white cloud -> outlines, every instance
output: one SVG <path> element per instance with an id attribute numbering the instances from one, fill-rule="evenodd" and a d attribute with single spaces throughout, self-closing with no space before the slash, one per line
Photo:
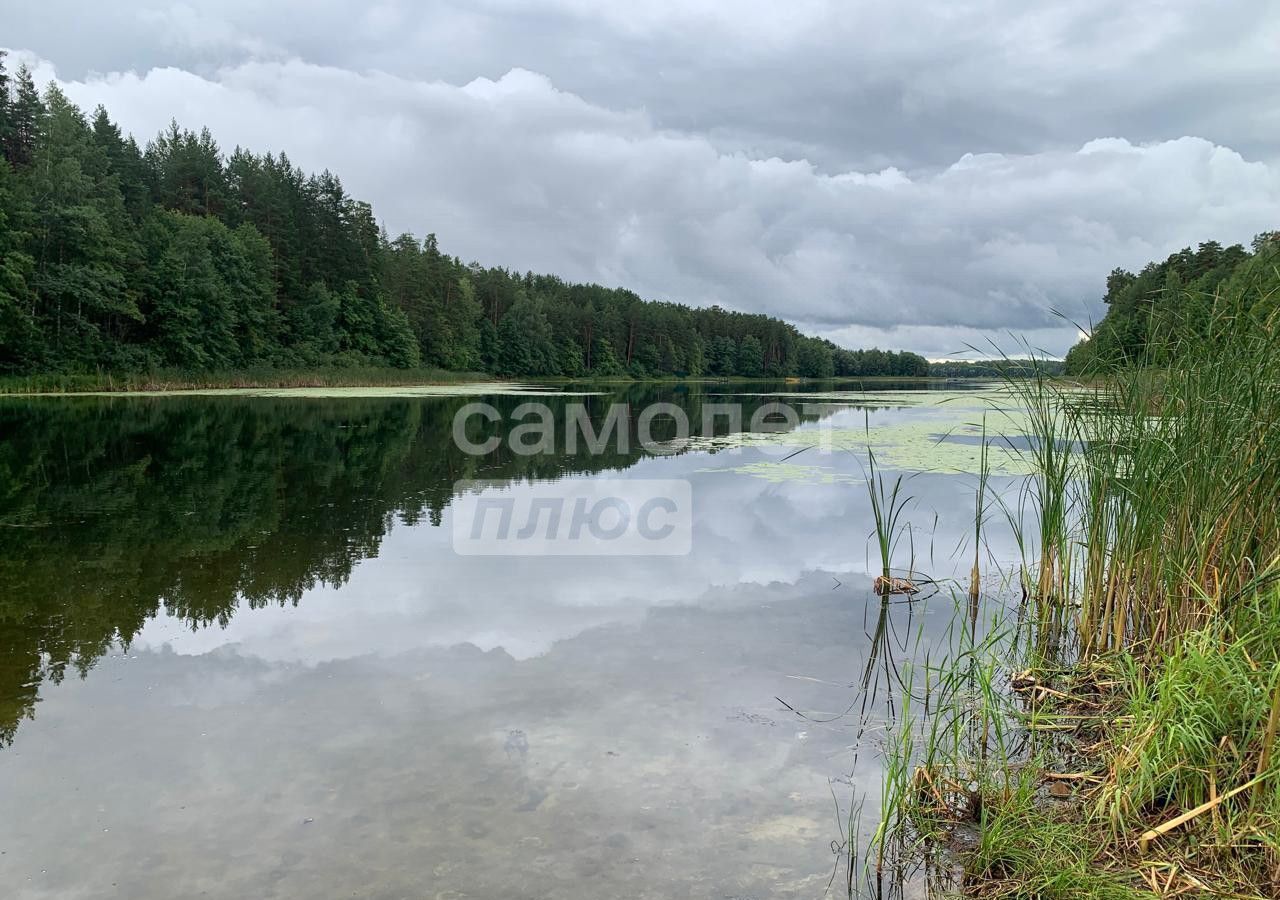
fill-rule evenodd
<path id="1" fill-rule="evenodd" d="M 403 0 L 284 0 L 266 4 L 249 0 L 131 0 L 93 5 L 77 0 L 47 0 L 6 11 L 6 40 L 57 61 L 68 76 L 171 65 L 205 74 L 252 59 L 301 59 L 352 71 L 378 68 L 411 79 L 464 83 L 479 75 L 494 78 L 515 67 L 546 73 L 558 86 L 605 108 L 647 108 L 658 126 L 705 134 L 726 151 L 811 159 L 826 171 L 945 165 L 967 151 L 1033 152 L 1079 145 L 1100 134 L 1121 134 L 1142 143 L 1192 133 L 1267 159 L 1280 154 L 1280 112 L 1271 101 L 1280 87 L 1274 56 L 1280 36 L 1280 7 L 1251 0 L 1160 0 L 1047 2 L 914 0 L 895 4 L 818 0 L 795 3 L 631 2 L 571 0 L 480 0 L 424 4 Z"/>
<path id="2" fill-rule="evenodd" d="M 631 287 L 646 296 L 772 312 L 844 341 L 908 347 L 934 356 L 1012 328 L 1061 353 L 1076 333 L 1049 313 L 1053 307 L 1077 319 L 1097 318 L 1104 274 L 1117 265 L 1132 267 L 1200 240 L 1241 241 L 1277 225 L 1280 116 L 1271 100 L 1280 85 L 1274 54 L 1280 11 L 1241 0 L 1208 7 L 1188 2 L 1012 5 L 1006 0 L 957 5 L 799 5 L 688 3 L 624 4 L 515 0 L 421 7 L 396 0 L 355 8 L 348 3 L 133 2 L 101 12 L 51 0 L 14 16 L 12 33 L 59 64 L 67 91 L 86 108 L 102 101 L 125 127 L 145 139 L 174 117 L 190 126 L 208 125 L 226 149 L 284 150 L 306 169 L 332 169 L 396 231 L 438 232 L 446 249 L 469 259 Z M 65 13 L 80 29 L 50 29 Z"/>
<path id="3" fill-rule="evenodd" d="M 496 79 L 477 78 L 464 84 L 406 79 L 380 72 L 359 73 L 291 61 L 243 63 L 206 78 L 173 68 L 64 82 L 67 92 L 86 108 L 102 101 L 127 129 L 145 139 L 175 116 L 184 124 L 208 124 L 225 148 L 284 149 L 302 166 L 337 171 L 355 195 L 371 200 L 392 233 L 438 231 L 447 250 L 469 259 L 628 286 L 647 296 L 770 312 L 849 343 L 906 346 L 934 356 L 1005 330 L 1029 331 L 1059 353 L 1074 339 L 1075 329 L 1053 317 L 1052 308 L 1082 320 L 1100 314 L 1096 302 L 1105 274 L 1116 265 L 1132 266 L 1205 238 L 1240 242 L 1273 225 L 1280 201 L 1280 171 L 1195 137 L 1139 146 L 1119 138 L 1095 139 L 1078 148 L 1029 154 L 967 154 L 940 171 L 823 172 L 804 160 L 756 159 L 719 150 L 705 136 L 662 129 L 643 111 L 606 109 L 559 89 L 541 74 L 515 69 Z"/>

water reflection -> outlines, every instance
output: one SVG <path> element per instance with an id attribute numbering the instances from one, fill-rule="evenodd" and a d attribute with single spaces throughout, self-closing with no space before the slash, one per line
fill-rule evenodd
<path id="1" fill-rule="evenodd" d="M 760 450 L 647 457 L 633 440 L 627 453 L 520 456 L 503 447 L 481 458 L 458 452 L 448 435 L 461 398 L 379 400 L 57 399 L 0 403 L 0 740 L 0 797 L 29 815 L 0 822 L 0 877 L 22 897 L 93 893 L 107 883 L 134 896 L 509 895 L 532 896 L 814 896 L 830 878 L 836 816 L 830 781 L 878 790 L 876 761 L 851 758 L 870 717 L 837 715 L 852 703 L 892 703 L 888 635 L 924 631 L 911 650 L 945 634 L 953 613 L 950 598 L 881 609 L 865 578 L 868 507 L 856 457 L 837 453 L 821 464 L 849 477 L 833 483 L 777 482 L 727 471 L 766 458 Z M 604 471 L 692 481 L 696 506 L 692 555 L 658 559 L 476 559 L 453 554 L 447 524 L 456 480 L 583 478 Z M 941 569 L 961 537 L 973 494 L 961 478 L 919 476 L 921 559 Z M 699 421 L 701 403 L 725 400 L 718 391 L 635 388 L 619 396 L 573 397 L 602 416 L 607 402 L 677 402 Z M 842 402 L 823 414 L 892 418 L 882 402 L 865 414 Z M 528 398 L 490 397 L 504 412 Z"/>

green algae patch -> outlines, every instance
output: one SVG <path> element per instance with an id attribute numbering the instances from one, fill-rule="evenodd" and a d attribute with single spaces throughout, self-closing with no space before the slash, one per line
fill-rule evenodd
<path id="1" fill-rule="evenodd" d="M 979 410 L 1006 405 L 1014 401 L 1014 395 L 1004 386 L 981 390 L 862 391 L 785 392 L 781 391 L 756 393 L 734 392 L 731 396 L 777 399 L 780 403 L 800 401 L 864 407 L 931 408 L 948 408 Z"/>
<path id="2" fill-rule="evenodd" d="M 878 465 L 901 471 L 952 474 L 977 474 L 981 466 L 983 428 L 981 415 L 973 417 L 974 410 L 954 407 L 954 413 L 970 413 L 964 417 L 933 414 L 901 421 L 879 424 L 872 422 L 854 427 L 814 427 L 785 432 L 743 432 L 722 436 L 692 438 L 686 449 L 710 452 L 745 449 L 782 453 L 851 453 L 865 460 L 868 451 L 874 452 Z M 1017 448 L 1029 440 L 1026 413 L 1016 410 L 987 411 L 986 440 L 989 446 L 987 461 L 990 474 L 996 476 L 1025 476 L 1034 473 L 1034 462 L 1027 451 Z"/>
<path id="3" fill-rule="evenodd" d="M 759 431 L 692 439 L 687 448 L 712 452 L 746 448 L 782 454 L 852 453 L 865 461 L 868 451 L 875 453 L 877 465 L 901 471 L 952 474 L 976 474 L 981 470 L 983 437 L 989 446 L 987 461 L 989 474 L 997 476 L 1025 476 L 1034 473 L 1034 462 L 1026 448 L 1032 436 L 1027 411 L 1017 403 L 1016 393 L 1003 385 L 982 390 L 895 392 L 838 391 L 817 393 L 785 392 L 739 396 L 775 397 L 781 403 L 806 403 L 869 408 L 866 420 L 856 425 L 838 425 L 827 422 L 790 431 Z M 879 423 L 873 407 L 897 407 L 905 417 Z"/>
<path id="4" fill-rule="evenodd" d="M 841 472 L 829 467 L 814 465 L 805 465 L 783 462 L 758 461 L 737 466 L 717 468 L 707 468 L 696 470 L 700 472 L 718 472 L 744 475 L 777 484 L 789 483 L 830 485 L 835 484 L 863 484 L 864 480 L 856 476 Z"/>

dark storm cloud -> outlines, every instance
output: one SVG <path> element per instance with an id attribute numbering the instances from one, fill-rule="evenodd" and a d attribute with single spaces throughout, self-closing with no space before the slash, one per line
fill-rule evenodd
<path id="1" fill-rule="evenodd" d="M 1016 4 L 1003 0 L 965 4 L 680 3 L 612 4 L 499 0 L 470 4 L 243 2 L 72 4 L 56 1 L 9 13 L 5 40 L 48 61 L 81 105 L 104 102 L 125 127 L 145 138 L 175 115 L 186 124 L 208 124 L 224 144 L 286 150 L 308 168 L 331 168 L 376 208 L 391 230 L 439 231 L 449 251 L 483 260 L 629 286 L 646 295 L 776 313 L 849 343 L 880 342 L 939 355 L 1010 329 L 1059 353 L 1076 335 L 1049 308 L 1082 318 L 1099 313 L 1096 299 L 1105 273 L 1204 239 L 1242 241 L 1280 219 L 1280 113 L 1272 100 L 1280 86 L 1280 14 L 1257 2 Z"/>

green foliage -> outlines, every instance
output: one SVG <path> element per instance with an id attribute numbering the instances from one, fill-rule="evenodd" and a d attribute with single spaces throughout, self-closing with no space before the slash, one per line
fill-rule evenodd
<path id="1" fill-rule="evenodd" d="M 747 335 L 741 342 L 738 349 L 736 374 L 745 377 L 759 377 L 764 374 L 763 349 L 760 340 L 753 335 Z"/>
<path id="2" fill-rule="evenodd" d="M 228 198 L 226 177 L 219 148 L 207 129 L 202 129 L 199 134 L 181 130 L 176 121 L 171 121 L 169 128 L 159 134 L 146 148 L 145 162 L 154 175 L 153 193 L 157 202 L 165 208 L 195 215 L 217 215 L 224 209 Z"/>
<path id="3" fill-rule="evenodd" d="M 1010 380 L 1034 472 L 1016 507 L 1005 510 L 1022 546 L 1039 557 L 1038 566 L 1024 560 L 1017 630 L 975 648 L 974 663 L 946 660 L 939 670 L 926 740 L 916 752 L 909 727 L 897 738 L 901 760 L 919 760 L 924 775 L 905 781 L 906 761 L 894 768 L 895 816 L 884 831 L 905 840 L 904 813 L 920 833 L 934 837 L 959 817 L 979 826 L 979 847 L 964 859 L 966 877 L 983 895 L 1021 897 L 1124 897 L 1154 866 L 1171 894 L 1199 890 L 1224 896 L 1276 896 L 1280 886 L 1280 527 L 1280 351 L 1280 320 L 1271 308 L 1267 274 L 1275 239 L 1266 236 L 1227 274 L 1207 268 L 1223 278 L 1203 317 L 1149 315 L 1142 361 L 1165 360 L 1162 367 L 1119 366 L 1089 391 L 1038 378 Z M 1026 739 L 1030 757 L 1011 757 L 987 741 L 987 722 Z M 1158 278 L 1160 300 L 1184 304 L 1191 290 L 1185 273 L 1167 269 Z M 970 672 L 1019 673 L 1008 690 L 972 689 Z M 1080 780 L 1060 798 L 1074 803 L 1046 803 L 1037 785 Z M 1108 282 L 1120 302 L 1143 278 L 1116 272 Z M 966 785 L 962 806 L 943 784 Z"/>
<path id="4" fill-rule="evenodd" d="M 1256 236 L 1249 251 L 1239 245 L 1223 248 L 1217 241 L 1202 242 L 1196 250 L 1185 248 L 1159 263 L 1149 263 L 1137 275 L 1117 268 L 1107 279 L 1106 314 L 1093 330 L 1092 336 L 1073 347 L 1066 357 L 1066 372 L 1075 375 L 1103 374 L 1128 365 L 1166 366 L 1181 358 L 1194 343 L 1208 337 L 1218 308 L 1226 306 L 1266 319 L 1280 301 L 1280 233 L 1270 232 Z"/>
<path id="5" fill-rule="evenodd" d="M 44 108 L 29 70 L 24 63 L 16 72 L 7 107 L 3 148 L 5 158 L 16 168 L 24 168 L 31 164 L 39 137 Z"/>
<path id="6" fill-rule="evenodd" d="M 1122 368 L 1088 394 L 1074 391 L 1062 398 L 1063 417 L 1055 439 L 1083 449 L 1067 461 L 1073 495 L 1062 516 L 1078 522 L 1079 535 L 1063 535 L 1055 548 L 1065 572 L 1076 571 L 1082 579 L 1078 628 L 1086 649 L 1122 649 L 1135 634 L 1157 646 L 1169 646 L 1183 633 L 1223 613 L 1252 591 L 1255 581 L 1280 567 L 1280 458 L 1273 449 L 1280 444 L 1280 319 L 1273 313 L 1263 320 L 1259 298 L 1241 297 L 1231 306 L 1219 300 L 1202 334 L 1173 335 L 1166 348 L 1172 364 L 1163 369 Z"/>
<path id="7" fill-rule="evenodd" d="M 967 361 L 952 360 L 928 363 L 928 373 L 930 377 L 949 378 L 978 378 L 985 379 L 1028 378 L 1043 375 L 1055 376 L 1062 374 L 1065 364 L 1061 361 L 1033 358 L 999 359 Z"/>
<path id="8" fill-rule="evenodd" d="M 1136 880 L 1110 871 L 1106 866 L 1104 842 L 1096 831 L 1085 824 L 1054 813 L 1037 796 L 1033 779 L 1024 776 L 1008 791 L 984 804 L 980 820 L 980 835 L 977 848 L 966 858 L 966 871 L 993 895 L 1018 900 L 1132 900 L 1151 895 L 1137 887 Z"/>
<path id="9" fill-rule="evenodd" d="M 1117 737 L 1117 743 L 1132 764 L 1118 768 L 1114 790 L 1104 802 L 1115 804 L 1117 817 L 1132 817 L 1154 805 L 1193 808 L 1213 798 L 1215 786 L 1236 787 L 1259 775 L 1280 775 L 1280 754 L 1272 752 L 1261 768 L 1264 748 L 1276 737 L 1267 733 L 1273 699 L 1280 696 L 1280 594 L 1272 593 L 1255 599 L 1238 613 L 1185 636 L 1160 668 L 1150 673 L 1133 667 L 1128 713 L 1133 718 Z M 1280 825 L 1280 781 L 1276 781 L 1255 792 L 1271 810 L 1271 829 Z M 1250 797 L 1225 807 L 1248 811 Z"/>
<path id="10" fill-rule="evenodd" d="M 443 254 L 434 233 L 421 242 L 407 234 L 388 241 L 367 204 L 348 197 L 339 179 L 328 171 L 309 176 L 283 155 L 257 155 L 239 147 L 225 157 L 209 130 L 189 131 L 173 122 L 142 149 L 98 107 L 90 121 L 52 85 L 42 99 L 25 68 L 9 80 L 0 64 L 0 211 L 0 373 L 140 372 L 170 365 L 204 372 L 258 366 L 419 366 L 522 377 L 787 376 L 925 375 L 927 363 L 915 354 L 844 350 L 771 317 L 642 300 L 630 291 L 483 266 Z"/>
<path id="11" fill-rule="evenodd" d="M 498 374 L 513 376 L 533 376 L 543 374 L 559 374 L 556 349 L 550 326 L 540 304 L 521 296 L 510 308 L 498 328 Z"/>
<path id="12" fill-rule="evenodd" d="M 815 378 L 829 378 L 834 376 L 835 370 L 835 362 L 832 350 L 823 343 L 816 341 L 804 341 L 798 349 L 799 363 L 799 374 L 804 377 Z"/>
<path id="13" fill-rule="evenodd" d="M 28 284 L 34 267 L 34 260 L 24 250 L 28 236 L 25 229 L 30 220 L 30 208 L 16 190 L 13 176 L 8 166 L 0 164 L 0 371 L 20 371 L 32 368 L 42 354 L 42 338 L 34 318 L 34 294 Z"/>
<path id="14" fill-rule="evenodd" d="M 732 338 L 726 335 L 717 335 L 712 340 L 707 358 L 707 374 L 719 376 L 730 376 L 734 374 L 736 369 L 737 351 L 735 343 Z"/>
<path id="15" fill-rule="evenodd" d="M 925 377 L 929 375 L 929 364 L 923 357 L 904 351 L 894 352 L 877 349 L 850 351 L 825 342 L 833 355 L 834 373 L 837 377 L 858 376 L 883 377 L 887 376 L 906 377 Z"/>

